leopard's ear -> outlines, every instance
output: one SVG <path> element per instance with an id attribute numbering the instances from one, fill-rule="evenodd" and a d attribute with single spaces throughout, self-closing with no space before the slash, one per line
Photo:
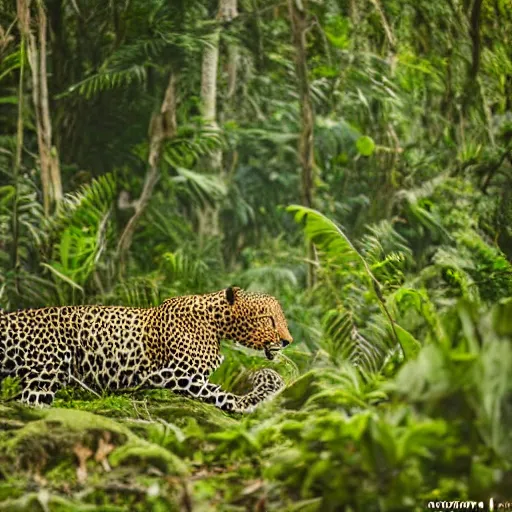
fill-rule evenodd
<path id="1" fill-rule="evenodd" d="M 241 288 L 234 286 L 232 286 L 227 288 L 225 292 L 226 294 L 226 298 L 229 304 L 233 305 L 236 299 L 236 297 L 240 289 Z"/>

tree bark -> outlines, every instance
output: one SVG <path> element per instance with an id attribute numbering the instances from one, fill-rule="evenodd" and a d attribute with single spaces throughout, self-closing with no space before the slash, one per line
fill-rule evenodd
<path id="1" fill-rule="evenodd" d="M 176 74 L 171 73 L 160 110 L 152 116 L 150 123 L 150 139 L 149 144 L 148 167 L 142 191 L 138 200 L 133 203 L 135 211 L 125 227 L 118 243 L 118 255 L 123 267 L 127 252 L 131 246 L 134 234 L 139 221 L 146 209 L 152 195 L 155 186 L 159 178 L 159 164 L 161 157 L 163 142 L 167 139 L 174 137 L 176 134 L 177 125 L 176 116 L 176 90 L 177 78 Z"/>
<path id="2" fill-rule="evenodd" d="M 469 107 L 472 102 L 473 97 L 478 93 L 478 74 L 480 66 L 481 45 L 480 26 L 481 8 L 483 0 L 474 0 L 470 15 L 469 26 L 469 35 L 471 40 L 472 50 L 472 56 L 468 71 L 467 80 L 463 104 L 463 113 L 464 117 L 467 115 Z"/>
<path id="3" fill-rule="evenodd" d="M 480 30 L 480 23 L 482 0 L 474 0 L 470 21 L 470 27 L 469 31 L 472 42 L 472 56 L 471 67 L 469 75 L 469 79 L 472 83 L 476 80 L 480 66 L 481 43 Z"/>
<path id="4" fill-rule="evenodd" d="M 13 169 L 13 179 L 14 193 L 12 215 L 12 241 L 11 264 L 12 268 L 15 269 L 15 287 L 18 294 L 19 292 L 19 282 L 16 271 L 19 263 L 18 241 L 19 233 L 18 200 L 18 189 L 19 185 L 18 180 L 22 162 L 22 154 L 24 139 L 24 91 L 25 69 L 26 37 L 28 20 L 18 16 L 18 24 L 21 36 L 20 47 L 20 69 L 18 87 L 18 108 L 17 123 L 16 148 Z"/>
<path id="5" fill-rule="evenodd" d="M 239 49 L 236 44 L 230 44 L 228 48 L 228 55 L 227 74 L 228 76 L 227 83 L 228 88 L 226 96 L 229 103 L 233 100 L 236 91 L 238 67 Z"/>
<path id="6" fill-rule="evenodd" d="M 396 54 L 396 39 L 390 25 L 387 20 L 385 13 L 379 0 L 370 0 L 377 12 L 381 20 L 382 25 L 389 45 L 388 60 L 392 77 L 395 71 L 397 61 Z"/>
<path id="7" fill-rule="evenodd" d="M 396 39 L 390 26 L 388 22 L 379 0 L 370 0 L 377 12 L 379 16 L 387 38 L 392 53 L 395 53 L 396 49 Z"/>
<path id="8" fill-rule="evenodd" d="M 217 120 L 217 81 L 219 57 L 219 45 L 221 28 L 217 26 L 211 34 L 209 44 L 203 49 L 201 81 L 201 94 L 202 114 L 205 125 L 211 131 L 218 132 L 219 128 Z M 202 244 L 204 239 L 207 235 L 214 236 L 220 236 L 219 217 L 218 207 L 208 207 L 199 212 L 198 219 L 199 224 L 198 228 L 200 244 Z M 228 23 L 234 20 L 238 15 L 237 0 L 219 0 L 218 9 L 216 20 L 222 23 Z M 216 149 L 209 155 L 208 166 L 209 170 L 222 175 L 222 153 L 221 149 Z"/>
<path id="9" fill-rule="evenodd" d="M 201 80 L 201 97 L 202 115 L 205 127 L 212 132 L 219 132 L 219 127 L 217 121 L 217 104 L 216 100 L 217 90 L 217 78 L 219 54 L 220 28 L 216 28 L 210 36 L 209 44 L 203 49 Z M 219 236 L 219 216 L 217 207 L 205 206 L 205 208 L 200 210 L 198 214 L 198 227 L 199 243 L 202 246 L 207 235 L 214 236 Z M 207 159 L 203 158 L 203 164 L 212 172 L 220 172 L 222 165 L 222 153 L 219 149 L 215 149 Z"/>
<path id="10" fill-rule="evenodd" d="M 299 91 L 299 95 L 301 122 L 301 130 L 299 142 L 299 154 L 302 172 L 301 177 L 302 186 L 301 188 L 302 204 L 308 207 L 313 207 L 314 193 L 314 112 L 308 76 L 306 44 L 306 31 L 308 27 L 307 15 L 305 7 L 299 8 L 297 0 L 288 0 L 289 14 L 292 28 L 293 42 L 295 49 L 295 68 Z M 316 255 L 313 244 L 308 245 L 308 286 L 312 287 L 315 282 L 315 267 Z"/>
<path id="11" fill-rule="evenodd" d="M 44 211 L 48 216 L 54 203 L 58 204 L 62 197 L 62 189 L 60 167 L 56 148 L 52 146 L 52 130 L 49 103 L 46 62 L 47 17 L 41 0 L 37 0 L 37 24 L 38 28 L 37 37 L 32 32 L 30 28 L 30 0 L 17 0 L 17 11 L 20 29 L 23 37 L 27 43 L 27 53 L 32 75 L 32 95 L 34 107 L 40 161 Z"/>
<path id="12" fill-rule="evenodd" d="M 49 154 L 48 165 L 49 163 L 49 171 L 52 190 L 52 200 L 58 205 L 63 196 L 59 158 L 56 147 L 52 145 L 52 127 L 50 113 L 47 76 L 47 53 L 46 49 L 47 33 L 47 19 L 42 0 L 38 0 L 37 4 L 38 10 L 39 42 L 40 50 L 39 54 L 40 62 L 40 77 L 41 113 L 45 145 Z"/>
<path id="13" fill-rule="evenodd" d="M 204 48 L 202 60 L 201 81 L 201 96 L 202 116 L 206 126 L 212 130 L 218 131 L 217 117 L 217 104 L 216 100 L 217 90 L 217 77 L 219 54 L 220 29 L 216 28 L 212 33 L 208 45 Z"/>

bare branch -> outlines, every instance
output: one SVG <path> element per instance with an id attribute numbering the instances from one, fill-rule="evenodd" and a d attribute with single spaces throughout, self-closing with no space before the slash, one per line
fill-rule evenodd
<path id="1" fill-rule="evenodd" d="M 152 118 L 150 124 L 150 139 L 149 146 L 148 167 L 143 188 L 139 198 L 134 204 L 136 210 L 128 222 L 120 238 L 117 249 L 119 258 L 123 262 L 126 254 L 130 247 L 138 222 L 144 213 L 152 195 L 155 186 L 159 178 L 159 165 L 163 142 L 166 138 L 175 136 L 176 131 L 176 92 L 177 76 L 171 72 L 160 110 Z"/>

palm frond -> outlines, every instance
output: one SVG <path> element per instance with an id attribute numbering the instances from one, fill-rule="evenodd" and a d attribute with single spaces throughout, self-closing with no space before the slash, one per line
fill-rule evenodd
<path id="1" fill-rule="evenodd" d="M 77 92 L 82 95 L 87 99 L 89 99 L 101 92 L 106 90 L 125 87 L 135 84 L 139 85 L 145 82 L 147 78 L 147 70 L 145 66 L 141 65 L 133 65 L 123 69 L 109 69 L 93 75 L 69 87 L 66 92 L 58 96 L 60 98 L 64 97 L 72 93 Z"/>
<path id="2" fill-rule="evenodd" d="M 195 203 L 199 204 L 203 207 L 207 205 L 213 206 L 219 201 L 227 195 L 227 189 L 220 176 L 202 174 L 198 172 L 180 167 L 176 168 L 177 175 L 171 179 L 178 185 L 177 190 L 178 194 L 183 194 L 193 199 Z"/>
<path id="3" fill-rule="evenodd" d="M 85 185 L 77 192 L 65 195 L 63 199 L 59 204 L 57 211 L 49 220 L 48 229 L 48 236 L 58 233 L 70 225 L 78 226 L 82 228 L 90 226 L 98 226 L 112 205 L 117 193 L 117 186 L 115 178 L 113 174 L 109 173 L 99 177 L 87 185 Z"/>

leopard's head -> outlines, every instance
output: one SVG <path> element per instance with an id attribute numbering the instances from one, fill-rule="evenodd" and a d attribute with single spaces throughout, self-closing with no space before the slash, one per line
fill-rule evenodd
<path id="1" fill-rule="evenodd" d="M 238 342 L 243 345 L 258 350 L 264 350 L 266 357 L 270 360 L 274 358 L 275 353 L 293 342 L 284 313 L 278 301 L 272 296 L 260 293 L 253 293 L 247 292 L 237 287 L 231 287 L 221 292 L 226 308 L 223 318 L 223 337 Z"/>

